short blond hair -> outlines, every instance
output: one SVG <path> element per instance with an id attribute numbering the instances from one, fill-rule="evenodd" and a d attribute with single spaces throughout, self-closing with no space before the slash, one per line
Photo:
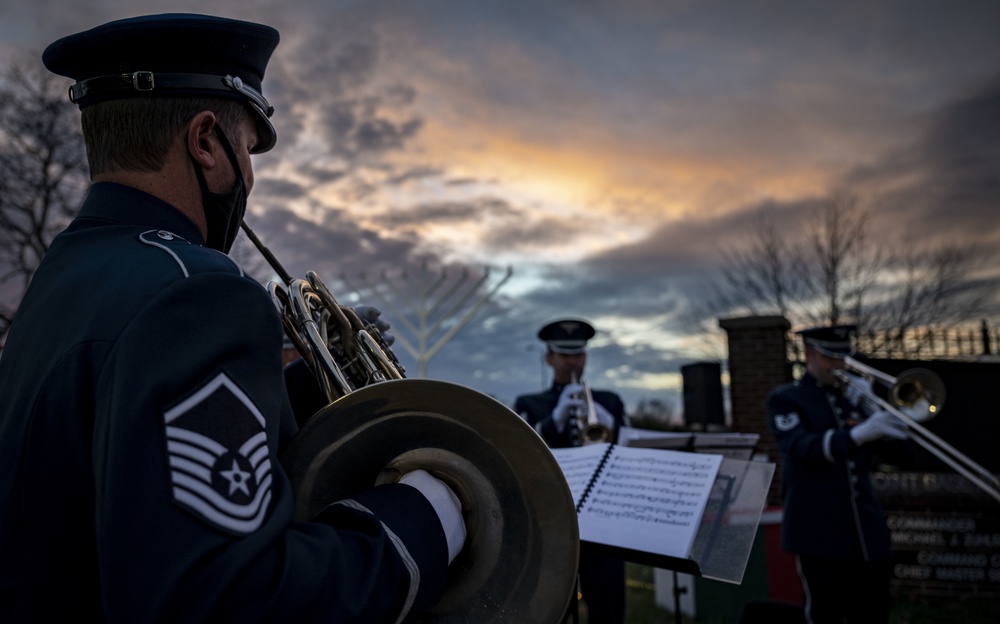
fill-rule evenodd
<path id="1" fill-rule="evenodd" d="M 114 171 L 133 171 L 156 172 L 163 168 L 171 145 L 177 136 L 198 113 L 208 110 L 213 112 L 230 141 L 234 141 L 234 130 L 250 112 L 246 105 L 238 101 L 219 98 L 134 98 L 110 100 L 89 106 L 82 110 L 81 121 L 91 176 Z"/>

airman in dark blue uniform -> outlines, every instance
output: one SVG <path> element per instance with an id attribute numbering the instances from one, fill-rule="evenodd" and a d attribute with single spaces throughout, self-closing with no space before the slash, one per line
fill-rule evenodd
<path id="1" fill-rule="evenodd" d="M 844 369 L 844 356 L 854 354 L 851 336 L 855 326 L 814 327 L 800 332 L 805 344 L 806 372 L 801 379 L 773 390 L 766 403 L 770 429 L 777 439 L 783 457 L 783 506 L 782 549 L 795 554 L 806 596 L 806 614 L 809 622 L 887 622 L 889 613 L 890 536 L 883 513 L 870 482 L 874 451 L 905 459 L 906 424 L 884 410 L 870 413 L 858 392 L 845 391 L 833 371 Z"/>
<path id="2" fill-rule="evenodd" d="M 458 511 L 441 507 L 441 483 L 419 470 L 403 483 L 380 486 L 329 506 L 310 522 L 293 523 L 293 491 L 278 459 L 281 447 L 297 431 L 282 372 L 282 327 L 268 293 L 227 256 L 253 182 L 248 154 L 269 150 L 276 138 L 260 88 L 265 66 L 278 41 L 278 33 L 267 26 L 205 16 L 164 14 L 115 22 L 55 42 L 43 55 L 47 68 L 76 80 L 70 95 L 82 108 L 94 183 L 78 216 L 52 243 L 21 304 L 0 359 L 0 617 L 2 621 L 217 622 L 397 622 L 430 606 L 442 593 L 448 564 L 465 535 L 449 534 Z M 138 164 L 130 158 L 155 152 L 143 144 L 128 154 L 108 154 L 95 141 L 129 141 L 115 133 L 161 119 L 153 110 L 162 104 L 190 111 L 167 135 L 162 154 Z M 151 110 L 149 118 L 131 119 L 137 110 Z"/>
<path id="3" fill-rule="evenodd" d="M 608 442 L 615 442 L 620 427 L 625 424 L 624 403 L 615 392 L 600 390 L 591 390 L 582 383 L 586 359 L 586 344 L 597 333 L 591 324 L 578 319 L 563 319 L 545 325 L 538 333 L 538 338 L 546 344 L 546 363 L 553 369 L 553 382 L 549 389 L 541 393 L 522 395 L 516 398 L 514 411 L 535 428 L 551 448 L 564 448 L 588 443 L 584 432 L 590 424 L 606 431 Z M 582 547 L 580 555 L 580 579 L 581 591 L 588 608 L 588 621 L 595 624 L 624 622 L 625 606 L 625 572 L 623 560 L 588 552 Z M 585 395 L 590 390 L 597 423 L 591 423 L 581 416 L 588 413 Z"/>

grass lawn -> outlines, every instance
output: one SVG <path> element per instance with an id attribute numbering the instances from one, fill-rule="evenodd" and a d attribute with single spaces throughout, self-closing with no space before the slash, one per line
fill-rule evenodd
<path id="1" fill-rule="evenodd" d="M 674 614 L 656 605 L 654 587 L 653 571 L 651 567 L 627 563 L 626 568 L 627 577 L 626 582 L 626 624 L 675 624 Z M 581 601 L 579 609 L 580 624 L 589 624 L 588 621 L 585 602 Z M 684 624 L 692 624 L 695 620 L 683 617 Z"/>

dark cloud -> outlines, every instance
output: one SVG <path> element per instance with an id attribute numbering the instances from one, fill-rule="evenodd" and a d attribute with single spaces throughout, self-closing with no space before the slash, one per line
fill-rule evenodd
<path id="1" fill-rule="evenodd" d="M 347 41 L 332 50 L 330 55 L 318 55 L 314 57 L 321 66 L 314 67 L 318 75 L 329 76 L 333 81 L 334 87 L 332 91 L 346 93 L 369 82 L 374 75 L 377 68 L 378 55 L 376 46 L 371 42 L 353 41 Z M 331 38 L 330 43 L 335 43 Z"/>
<path id="2" fill-rule="evenodd" d="M 305 219 L 269 200 L 258 204 L 263 210 L 247 216 L 247 221 L 290 274 L 303 278 L 307 270 L 314 270 L 325 280 L 336 280 L 340 274 L 357 274 L 365 271 L 376 272 L 410 263 L 418 256 L 413 243 L 408 241 L 387 239 L 360 227 L 343 211 L 325 208 L 322 224 Z"/>
<path id="3" fill-rule="evenodd" d="M 292 27 L 280 28 L 284 33 L 294 33 L 294 39 L 282 43 L 275 54 L 275 68 L 267 78 L 274 78 L 290 108 L 297 102 L 319 102 L 348 95 L 369 84 L 375 75 L 378 63 L 377 37 L 371 32 L 371 25 L 345 12 L 340 15 L 341 19 L 321 13 L 312 15 L 309 23 L 299 23 Z M 345 28 L 351 28 L 351 32 L 345 32 Z"/>
<path id="4" fill-rule="evenodd" d="M 277 109 L 278 147 L 255 160 L 258 173 L 248 221 L 294 275 L 313 269 L 341 289 L 340 276 L 386 275 L 442 262 L 417 237 L 418 224 L 489 225 L 477 252 L 534 251 L 535 264 L 515 267 L 517 279 L 498 293 L 431 361 L 428 375 L 486 389 L 508 400 L 548 382 L 535 332 L 544 321 L 568 313 L 608 320 L 604 343 L 592 352 L 593 376 L 616 386 L 600 369 L 666 372 L 685 362 L 673 347 L 653 340 L 626 347 L 613 326 L 647 327 L 650 335 L 680 327 L 693 316 L 720 263 L 722 250 L 743 242 L 761 214 L 794 233 L 817 204 L 817 180 L 830 181 L 876 199 L 884 218 L 876 233 L 887 236 L 912 228 L 922 240 L 944 235 L 984 247 L 996 241 L 999 80 L 982 81 L 997 72 L 999 3 L 977 2 L 954 6 L 938 2 L 697 2 L 562 0 L 551 2 L 286 2 L 280 11 L 264 4 L 182 0 L 176 10 L 197 10 L 275 24 L 283 39 L 268 70 L 264 93 Z M 543 201 L 508 182 L 510 176 L 477 171 L 471 163 L 442 160 L 395 165 L 395 155 L 441 154 L 440 145 L 419 145 L 432 126 L 470 137 L 468 143 L 505 149 L 492 133 L 532 150 L 518 154 L 600 154 L 612 164 L 622 154 L 655 154 L 683 167 L 693 161 L 692 178 L 714 176 L 743 197 L 764 197 L 769 189 L 809 188 L 796 199 L 735 205 L 720 191 L 727 212 L 678 188 L 679 200 L 699 202 L 685 219 L 673 219 L 638 242 L 570 263 L 547 257 L 544 249 L 602 229 L 598 219 L 561 220 L 527 202 Z M 40 49 L 55 37 L 142 11 L 121 0 L 80 3 L 42 0 L 0 10 L 3 40 Z M 624 187 L 661 163 L 625 161 L 620 167 L 635 170 Z M 360 218 L 380 218 L 396 232 L 391 237 L 359 225 Z M 976 81 L 980 87 L 949 98 L 941 94 Z M 624 390 L 630 403 L 659 391 Z M 873 150 L 891 143 L 907 148 L 887 155 Z M 386 196 L 399 205 L 384 214 Z"/>
<path id="5" fill-rule="evenodd" d="M 528 250 L 533 248 L 561 246 L 579 236 L 593 232 L 592 228 L 582 220 L 572 220 L 547 216 L 518 218 L 520 213 L 513 212 L 508 215 L 514 217 L 503 221 L 491 229 L 483 238 L 484 245 L 492 249 L 506 249 L 511 251 Z"/>
<path id="6" fill-rule="evenodd" d="M 560 226 L 564 238 L 567 232 L 565 223 L 560 221 L 537 221 L 529 220 L 524 210 L 514 207 L 503 198 L 486 196 L 464 201 L 427 202 L 404 208 L 392 208 L 379 219 L 386 226 L 396 229 L 409 230 L 416 226 L 428 224 L 457 226 L 480 223 L 487 220 L 491 223 L 486 232 L 477 242 L 489 249 L 515 249 L 530 242 L 539 242 L 552 235 L 551 230 Z"/>
<path id="7" fill-rule="evenodd" d="M 570 220 L 550 215 L 532 215 L 530 210 L 515 209 L 500 201 L 492 203 L 490 214 L 496 221 L 482 237 L 481 242 L 487 249 L 514 251 L 526 250 L 564 245 L 579 236 L 592 233 L 596 225 L 589 219 Z"/>
<path id="8" fill-rule="evenodd" d="M 411 111 L 418 94 L 412 86 L 398 83 L 385 83 L 383 79 L 380 38 L 366 13 L 346 10 L 332 13 L 319 12 L 311 16 L 309 23 L 280 27 L 283 32 L 295 33 L 295 37 L 280 45 L 266 79 L 267 94 L 278 112 L 276 122 L 283 139 L 278 149 L 295 144 L 302 133 L 309 133 L 308 140 L 323 139 L 327 159 L 337 159 L 346 166 L 357 166 L 392 151 L 403 149 L 420 133 L 424 121 Z"/>
<path id="9" fill-rule="evenodd" d="M 465 177 L 460 178 L 452 178 L 445 181 L 445 185 L 455 187 L 465 186 L 482 183 L 483 181 L 475 178 Z"/>
<path id="10" fill-rule="evenodd" d="M 421 130 L 423 122 L 407 110 L 416 101 L 417 93 L 411 86 L 398 84 L 380 86 L 373 84 L 377 76 L 380 62 L 378 38 L 370 34 L 367 40 L 350 39 L 341 40 L 324 33 L 313 37 L 302 49 L 309 51 L 299 58 L 313 61 L 306 64 L 304 76 L 324 76 L 321 84 L 312 79 L 308 84 L 317 87 L 316 91 L 302 94 L 318 105 L 321 117 L 322 132 L 331 154 L 353 162 L 364 157 L 381 155 L 389 151 L 401 149 Z"/>
<path id="11" fill-rule="evenodd" d="M 342 169 L 334 169 L 324 168 L 312 165 L 305 165 L 299 172 L 311 179 L 314 183 L 319 185 L 336 182 L 344 178 L 349 172 Z"/>
<path id="12" fill-rule="evenodd" d="M 302 185 L 283 178 L 279 179 L 269 177 L 256 180 L 254 186 L 252 198 L 255 200 L 259 197 L 266 196 L 271 198 L 286 199 L 296 199 L 306 195 L 307 191 Z"/>
<path id="13" fill-rule="evenodd" d="M 959 238 L 973 240 L 995 228 L 997 211 L 1000 205 L 1000 107 L 1000 73 L 974 90 L 955 98 L 920 119 L 923 129 L 906 149 L 888 156 L 877 164 L 854 172 L 848 182 L 877 187 L 894 185 L 895 189 L 882 195 L 879 202 L 887 214 L 884 224 L 908 231 L 920 238 Z"/>
<path id="14" fill-rule="evenodd" d="M 586 311 L 588 316 L 617 317 L 636 319 L 655 317 L 668 317 L 678 314 L 683 308 L 685 295 L 680 282 L 666 277 L 650 279 L 640 275 L 624 273 L 613 276 L 590 276 L 585 270 L 568 277 L 563 270 L 549 274 L 546 286 L 531 293 L 528 297 L 535 308 L 542 311 L 542 317 L 553 317 L 568 313 L 568 309 L 574 308 Z"/>
<path id="15" fill-rule="evenodd" d="M 990 251 L 976 240 L 995 229 L 997 209 L 1000 205 L 1000 123 L 1000 75 L 918 119 L 921 129 L 907 149 L 873 158 L 876 164 L 852 172 L 842 180 L 843 189 L 854 193 L 874 208 L 877 220 L 873 224 L 871 236 L 889 243 L 897 243 L 903 236 L 911 236 L 924 245 L 936 240 L 946 242 L 963 239 L 973 252 Z M 649 295 L 636 285 L 643 279 L 657 284 L 683 278 L 711 282 L 717 279 L 724 251 L 739 248 L 747 243 L 762 218 L 790 237 L 803 235 L 805 226 L 826 200 L 820 196 L 789 201 L 767 201 L 713 218 L 692 218 L 667 223 L 639 243 L 616 248 L 587 259 L 585 265 L 590 273 L 616 276 L 615 282 L 603 285 L 616 301 L 615 291 L 628 287 L 636 297 Z M 706 296 L 684 288 L 690 297 Z M 881 187 L 895 188 L 888 192 L 876 192 Z"/>
<path id="16" fill-rule="evenodd" d="M 586 259 L 588 269 L 610 275 L 626 272 L 645 278 L 649 276 L 689 277 L 694 276 L 708 279 L 720 268 L 725 250 L 738 248 L 747 242 L 761 220 L 772 223 L 780 230 L 791 233 L 797 230 L 821 205 L 823 200 L 817 197 L 786 202 L 769 200 L 717 216 L 700 219 L 692 217 L 682 220 L 668 222 L 652 232 L 640 242 L 616 248 Z"/>
<path id="17" fill-rule="evenodd" d="M 578 237 L 590 234 L 601 225 L 599 219 L 585 216 L 572 220 L 545 214 L 537 214 L 530 209 L 515 206 L 502 197 L 484 196 L 462 201 L 426 202 L 403 208 L 397 207 L 384 211 L 379 220 L 384 226 L 402 232 L 411 232 L 423 225 L 476 226 L 483 230 L 476 235 L 476 244 L 487 252 L 502 251 L 510 253 L 548 246 L 564 246 Z M 429 172 L 428 176 L 434 176 L 435 172 Z"/>
<path id="18" fill-rule="evenodd" d="M 468 202 L 454 201 L 448 202 L 424 203 L 403 209 L 399 208 L 392 209 L 379 220 L 391 229 L 410 229 L 413 225 L 431 224 L 460 224 L 475 220 L 483 207 L 475 202 Z"/>
<path id="19" fill-rule="evenodd" d="M 323 105 L 322 113 L 325 123 L 325 130 L 331 153 L 347 159 L 352 160 L 367 156 L 379 156 L 389 151 L 401 149 L 416 136 L 423 124 L 421 120 L 413 116 L 397 120 L 391 117 L 391 111 L 385 111 L 386 103 L 380 98 L 376 96 L 356 99 L 347 99 Z"/>
<path id="20" fill-rule="evenodd" d="M 444 172 L 440 167 L 418 166 L 409 168 L 394 174 L 386 180 L 386 184 L 397 186 L 404 185 L 409 182 L 440 178 Z"/>
<path id="21" fill-rule="evenodd" d="M 978 76 L 996 49 L 997 4 L 983 2 L 962 10 L 974 19 L 951 19 L 960 12 L 919 1 L 902 9 L 894 4 L 696 3 L 628 2 L 628 11 L 613 3 L 589 2 L 452 4 L 447 11 L 430 11 L 399 3 L 358 4 L 325 22 L 319 18 L 304 53 L 294 98 L 324 103 L 322 135 L 343 172 L 415 145 L 425 126 L 419 107 L 429 95 L 502 128 L 512 125 L 539 141 L 606 132 L 643 146 L 650 136 L 662 136 L 672 154 L 707 154 L 713 164 L 758 161 L 768 174 L 794 176 L 832 165 L 842 170 L 863 158 L 876 165 L 837 181 L 863 195 L 875 187 L 896 189 L 876 197 L 887 218 L 879 232 L 893 233 L 917 221 L 929 235 L 959 227 L 945 215 L 960 209 L 979 219 L 971 229 L 990 232 L 990 145 L 998 145 L 987 87 L 941 106 L 941 91 Z M 503 289 L 429 362 L 428 375 L 488 390 L 505 401 L 549 383 L 535 332 L 544 321 L 569 313 L 594 318 L 619 318 L 654 335 L 711 315 L 706 288 L 718 271 L 724 249 L 741 245 L 762 217 L 796 233 L 822 199 L 811 195 L 786 201 L 764 201 L 666 223 L 637 244 L 621 246 L 575 263 L 516 268 L 520 281 L 514 295 Z M 413 265 L 418 242 L 409 235 L 424 222 L 459 226 L 491 217 L 483 249 L 542 249 L 601 225 L 543 217 L 506 197 L 501 188 L 494 196 L 469 200 L 445 196 L 378 217 L 401 234 L 388 240 L 352 225 L 338 212 L 302 245 L 319 254 L 325 241 L 344 250 L 344 262 L 362 268 L 376 256 L 394 259 L 393 269 Z M 610 332 L 604 345 L 591 352 L 592 375 L 607 387 L 619 385 L 600 373 L 627 366 L 634 374 L 675 371 L 688 357 L 655 340 L 627 348 Z M 381 168 L 382 178 L 341 178 L 342 203 L 366 203 L 380 187 L 434 181 L 464 191 L 483 180 L 469 177 L 451 178 L 446 164 L 400 170 Z M 904 153 L 850 153 L 869 136 L 902 140 L 920 124 L 925 129 Z M 406 70 L 385 81 L 386 62 L 409 56 L 417 58 L 416 74 L 438 79 L 395 90 L 392 85 Z M 629 405 L 664 391 L 623 390 Z M 327 75 L 324 59 L 332 59 L 341 76 L 318 83 L 311 76 Z M 443 89 L 430 95 L 418 92 L 416 85 Z M 777 183 L 764 176 L 761 189 Z M 413 359 L 401 352 L 415 375 Z"/>

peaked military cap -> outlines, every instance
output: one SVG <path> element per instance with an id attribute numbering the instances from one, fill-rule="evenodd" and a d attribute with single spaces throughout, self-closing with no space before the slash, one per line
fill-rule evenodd
<path id="1" fill-rule="evenodd" d="M 64 37 L 50 44 L 43 53 L 42 61 L 51 72 L 77 80 L 70 88 L 70 99 L 82 108 L 111 99 L 142 97 L 210 96 L 245 101 L 254 112 L 258 127 L 258 142 L 253 151 L 257 153 L 268 151 L 276 143 L 276 133 L 269 119 L 274 111 L 262 94 L 262 82 L 267 62 L 279 42 L 279 32 L 269 26 L 214 16 L 175 13 L 136 17 L 110 22 L 86 31 Z"/>
<path id="2" fill-rule="evenodd" d="M 587 322 L 576 319 L 565 319 L 552 322 L 541 328 L 538 333 L 538 338 L 546 343 L 550 350 L 557 353 L 574 354 L 585 352 L 586 344 L 596 333 L 595 329 Z"/>
<path id="3" fill-rule="evenodd" d="M 821 353 L 829 357 L 841 358 L 855 354 L 855 349 L 852 342 L 852 337 L 857 328 L 856 325 L 839 325 L 835 326 L 816 327 L 804 329 L 797 332 L 802 338 L 804 343 L 811 346 Z"/>

